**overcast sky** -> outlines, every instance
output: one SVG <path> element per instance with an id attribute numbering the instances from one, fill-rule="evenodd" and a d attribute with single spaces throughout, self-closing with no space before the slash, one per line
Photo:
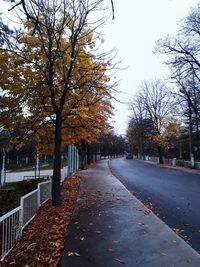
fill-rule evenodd
<path id="1" fill-rule="evenodd" d="M 191 9 L 197 7 L 200 0 L 113 0 L 115 9 L 115 20 L 109 19 L 106 26 L 102 27 L 101 32 L 105 34 L 104 39 L 104 47 L 108 50 L 114 48 L 118 51 L 117 60 L 123 60 L 122 67 L 127 67 L 127 69 L 118 72 L 116 76 L 118 80 L 121 80 L 118 90 L 123 93 L 117 95 L 118 99 L 123 102 L 129 102 L 140 85 L 144 80 L 148 80 L 165 77 L 168 69 L 163 64 L 164 60 L 162 56 L 156 55 L 153 52 L 157 40 L 168 35 L 176 35 L 178 29 L 178 25 L 182 19 L 187 16 Z M 128 104 L 120 104 L 116 102 L 114 104 L 115 109 L 114 116 L 112 124 L 117 134 L 125 134 L 127 128 L 130 112 L 128 109 Z M 8 5 L 2 0 L 0 0 L 1 9 L 7 10 Z M 110 6 L 110 0 L 106 0 L 109 6 Z"/>
<path id="2" fill-rule="evenodd" d="M 123 66 L 129 68 L 117 73 L 117 78 L 122 80 L 118 89 L 124 92 L 117 97 L 123 101 L 130 100 L 138 88 L 142 81 L 157 78 L 161 78 L 166 75 L 167 69 L 163 64 L 163 60 L 162 56 L 156 55 L 153 52 L 157 40 L 168 35 L 175 35 L 181 20 L 190 12 L 191 8 L 197 7 L 199 1 L 195 0 L 114 0 L 115 12 L 115 20 L 109 20 L 103 31 L 106 34 L 105 39 L 105 44 L 108 48 L 115 47 L 118 51 L 118 60 L 123 59 Z M 125 134 L 126 132 L 128 119 L 130 112 L 127 105 L 115 103 L 115 113 L 113 126 L 118 134 Z"/>

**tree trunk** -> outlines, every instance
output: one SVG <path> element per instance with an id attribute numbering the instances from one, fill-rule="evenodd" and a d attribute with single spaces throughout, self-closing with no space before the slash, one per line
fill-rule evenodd
<path id="1" fill-rule="evenodd" d="M 91 162 L 91 156 L 90 145 L 91 144 L 87 143 L 87 164 L 89 165 Z"/>
<path id="2" fill-rule="evenodd" d="M 189 134 L 188 132 L 189 136 L 189 146 L 190 160 L 191 166 L 193 169 L 194 165 L 194 161 L 193 146 L 193 132 L 192 117 L 192 109 L 190 101 L 189 103 L 189 115 L 188 113 L 189 117 Z"/>
<path id="3" fill-rule="evenodd" d="M 163 160 L 162 151 L 162 147 L 158 146 L 158 150 L 159 160 L 159 164 L 163 164 Z"/>
<path id="4" fill-rule="evenodd" d="M 85 169 L 86 159 L 86 148 L 85 141 L 83 140 L 81 140 L 81 147 L 80 151 L 81 159 L 80 166 L 81 170 L 84 170 Z"/>
<path id="5" fill-rule="evenodd" d="M 56 118 L 55 135 L 55 139 L 54 158 L 53 174 L 52 187 L 52 202 L 53 206 L 55 206 L 61 204 L 60 189 L 60 185 L 61 173 L 60 175 L 61 169 L 61 126 L 62 128 L 61 116 L 57 115 Z"/>

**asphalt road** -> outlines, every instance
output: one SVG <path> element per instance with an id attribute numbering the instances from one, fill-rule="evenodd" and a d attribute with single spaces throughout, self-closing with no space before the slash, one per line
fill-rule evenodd
<path id="1" fill-rule="evenodd" d="M 132 193 L 146 205 L 152 208 L 153 212 L 168 225 L 182 236 L 196 251 L 200 253 L 200 175 L 183 172 L 183 171 L 166 168 L 162 168 L 157 165 L 151 164 L 136 160 L 127 160 L 123 157 L 118 159 L 114 159 L 110 161 L 110 167 L 113 173 L 125 186 L 128 190 L 133 191 Z"/>

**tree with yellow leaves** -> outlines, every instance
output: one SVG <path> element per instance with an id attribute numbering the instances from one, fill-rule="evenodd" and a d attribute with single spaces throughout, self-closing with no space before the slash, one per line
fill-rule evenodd
<path id="1" fill-rule="evenodd" d="M 20 5 L 23 4 L 23 10 L 28 20 L 24 24 L 24 29 L 15 31 L 0 52 L 1 60 L 1 80 L 0 85 L 9 97 L 13 97 L 18 105 L 25 106 L 26 118 L 26 126 L 27 132 L 37 136 L 39 142 L 48 138 L 54 150 L 54 165 L 52 193 L 53 206 L 60 204 L 60 186 L 61 150 L 63 145 L 75 140 L 84 138 L 90 141 L 101 131 L 106 127 L 108 119 L 111 113 L 111 108 L 110 99 L 112 86 L 108 86 L 109 79 L 106 73 L 112 67 L 111 60 L 108 53 L 97 54 L 95 43 L 96 40 L 95 31 L 102 21 L 92 24 L 87 21 L 90 14 L 100 9 L 103 0 L 83 1 L 71 1 L 67 0 L 61 1 L 53 1 L 41 0 L 40 2 L 30 1 L 22 1 L 13 9 L 20 18 Z"/>

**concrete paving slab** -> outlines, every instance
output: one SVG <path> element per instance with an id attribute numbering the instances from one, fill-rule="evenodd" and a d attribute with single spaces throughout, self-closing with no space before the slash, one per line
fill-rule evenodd
<path id="1" fill-rule="evenodd" d="M 117 266 L 140 267 L 200 267 L 200 255 L 194 250 L 148 209 L 119 182 L 110 172 L 107 161 L 100 161 L 89 169 L 81 172 L 86 178 L 81 187 L 76 209 L 70 225 L 61 262 L 61 267 L 113 267 Z"/>

